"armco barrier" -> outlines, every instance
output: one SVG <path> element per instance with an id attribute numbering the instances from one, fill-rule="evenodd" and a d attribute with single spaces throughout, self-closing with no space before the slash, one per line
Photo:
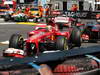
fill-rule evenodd
<path id="1" fill-rule="evenodd" d="M 50 53 L 46 54 L 47 53 L 41 54 L 37 57 L 36 58 L 32 57 L 18 58 L 4 58 L 0 59 L 0 73 L 6 72 L 11 73 L 9 74 L 13 73 L 17 73 L 16 72 L 20 74 L 12 74 L 12 75 L 34 75 L 35 72 L 38 73 L 42 74 L 41 75 L 47 72 L 50 75 L 49 72 L 52 73 L 53 71 L 53 75 L 60 75 L 58 74 L 63 75 L 90 75 L 88 74 L 92 75 L 94 73 L 98 73 L 95 75 L 100 75 L 99 71 L 100 69 L 100 63 L 99 61 L 100 57 L 96 55 L 99 55 L 100 53 L 100 46 L 93 46 L 89 47 L 83 48 L 74 49 L 66 51 L 62 51 Z M 41 68 L 41 64 L 45 64 L 49 66 L 49 68 L 45 66 Z M 34 67 L 33 69 L 32 66 L 27 63 L 33 63 L 33 68 Z M 36 70 L 36 68 L 34 66 L 40 67 Z M 28 70 L 23 72 L 24 69 L 26 69 Z M 30 70 L 35 69 L 32 71 Z M 35 62 L 36 65 L 34 65 Z M 3 75 L 5 74 L 0 74 Z M 96 56 L 98 57 L 95 57 Z M 29 66 L 26 66 L 27 65 Z M 30 69 L 27 69 L 28 68 Z M 28 73 L 25 73 L 26 72 Z"/>
<path id="2" fill-rule="evenodd" d="M 42 67 L 36 70 L 34 67 L 33 69 L 30 65 L 30 69 L 28 65 L 26 69 L 24 67 L 25 67 L 24 65 L 20 65 L 20 67 L 20 68 L 23 67 L 23 68 L 24 69 L 18 69 L 19 67 L 13 67 L 16 69 L 11 68 L 14 70 L 8 70 L 8 71 L 6 70 L 0 71 L 0 75 L 40 75 L 38 74 L 43 75 L 100 75 L 100 67 L 99 69 L 100 64 L 100 63 L 99 63 L 96 61 L 92 59 L 88 58 L 86 56 L 82 56 L 77 57 L 65 58 L 65 60 L 63 61 L 58 61 L 48 62 L 44 64 L 41 64 L 38 66 Z"/>

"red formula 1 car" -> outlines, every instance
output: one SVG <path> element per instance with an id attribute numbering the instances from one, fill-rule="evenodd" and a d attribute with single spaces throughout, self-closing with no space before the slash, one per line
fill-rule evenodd
<path id="1" fill-rule="evenodd" d="M 85 41 L 97 42 L 99 39 L 100 41 L 100 26 L 99 22 L 88 22 L 86 25 L 83 33 L 82 36 L 83 41 L 84 41 L 87 40 Z"/>
<path id="2" fill-rule="evenodd" d="M 81 36 L 80 38 L 81 34 L 80 32 L 82 32 L 84 28 L 84 24 L 82 24 L 82 23 L 77 20 L 79 19 L 75 19 L 71 17 L 69 17 L 65 15 L 58 15 L 58 16 L 51 18 L 48 20 L 48 25 L 51 25 L 58 29 L 60 32 L 68 32 L 70 36 L 68 37 L 67 35 L 67 39 L 71 42 L 72 42 L 76 43 L 74 45 L 77 43 L 76 47 L 77 46 L 80 46 L 81 44 L 80 45 L 81 41 Z M 74 40 L 73 41 L 73 39 L 74 39 Z M 75 41 L 75 39 L 76 39 L 76 40 Z"/>
<path id="3" fill-rule="evenodd" d="M 67 21 L 63 21 L 63 23 L 60 23 L 62 26 L 62 28 L 60 28 L 60 25 L 50 26 L 52 25 L 46 25 L 48 26 L 44 25 L 43 27 L 39 26 L 36 26 L 35 30 L 32 31 L 28 33 L 28 36 L 26 40 L 23 39 L 22 35 L 18 34 L 13 34 L 10 39 L 9 42 L 9 48 L 14 48 L 18 49 L 25 50 L 25 52 L 27 56 L 39 54 L 41 52 L 48 50 L 68 50 L 73 46 L 75 46 L 80 47 L 81 45 L 81 37 L 80 30 L 76 27 L 71 27 L 69 26 Z M 7 53 L 6 51 L 6 54 L 4 50 L 4 54 L 6 57 Z M 64 26 L 61 24 L 66 24 L 66 26 Z M 11 56 L 11 53 L 10 54 Z"/>

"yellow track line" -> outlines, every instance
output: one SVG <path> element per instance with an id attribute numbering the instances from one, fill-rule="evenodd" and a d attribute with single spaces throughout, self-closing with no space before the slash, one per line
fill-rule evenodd
<path id="1" fill-rule="evenodd" d="M 16 24 L 22 24 L 33 25 L 38 25 L 38 23 L 26 22 L 19 22 Z"/>
<path id="2" fill-rule="evenodd" d="M 27 22 L 20 22 L 16 23 L 19 24 L 30 25 L 34 25 L 32 26 L 37 25 L 48 25 L 45 23 L 39 23 Z"/>

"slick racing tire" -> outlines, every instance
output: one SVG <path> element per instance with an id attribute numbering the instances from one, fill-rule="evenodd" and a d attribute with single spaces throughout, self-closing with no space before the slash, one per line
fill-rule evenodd
<path id="1" fill-rule="evenodd" d="M 9 21 L 10 20 L 10 16 L 8 15 L 7 14 L 4 18 L 4 21 Z"/>
<path id="2" fill-rule="evenodd" d="M 69 50 L 68 41 L 66 38 L 67 37 L 61 36 L 57 36 L 56 43 L 56 49 L 59 50 Z"/>
<path id="3" fill-rule="evenodd" d="M 71 40 L 74 45 L 75 43 L 75 46 L 80 47 L 81 45 L 81 33 L 79 29 L 77 28 L 73 28 L 71 35 Z"/>
<path id="4" fill-rule="evenodd" d="M 9 48 L 10 48 L 23 49 L 24 47 L 24 41 L 22 35 L 18 34 L 13 34 L 10 39 L 9 42 Z"/>
<path id="5" fill-rule="evenodd" d="M 13 19 L 14 22 L 19 22 L 15 16 Z"/>

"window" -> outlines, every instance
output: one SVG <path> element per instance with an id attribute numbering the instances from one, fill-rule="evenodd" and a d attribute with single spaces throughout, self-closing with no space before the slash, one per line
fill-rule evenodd
<path id="1" fill-rule="evenodd" d="M 96 4 L 96 10 L 100 10 L 100 4 Z"/>
<path id="2" fill-rule="evenodd" d="M 55 3 L 54 7 L 56 7 L 54 8 L 58 10 L 59 8 L 59 3 Z"/>
<path id="3" fill-rule="evenodd" d="M 96 10 L 100 10 L 100 0 L 95 0 L 95 8 Z"/>

